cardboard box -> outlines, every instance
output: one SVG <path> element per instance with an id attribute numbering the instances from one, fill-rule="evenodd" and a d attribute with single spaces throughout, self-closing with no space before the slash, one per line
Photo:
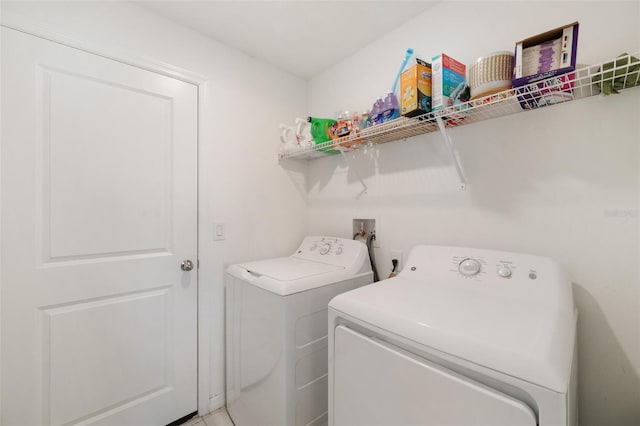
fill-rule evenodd
<path id="1" fill-rule="evenodd" d="M 433 57 L 432 62 L 432 110 L 435 111 L 452 106 L 454 102 L 452 95 L 460 85 L 464 85 L 466 81 L 466 66 L 460 62 L 444 54 L 440 54 Z"/>
<path id="2" fill-rule="evenodd" d="M 514 62 L 513 87 L 518 87 L 574 71 L 576 67 L 576 59 L 579 23 L 575 22 L 523 40 L 516 43 Z"/>
<path id="3" fill-rule="evenodd" d="M 432 81 L 431 66 L 430 64 L 420 59 L 416 59 L 416 64 L 402 73 L 400 83 L 401 111 L 401 115 L 408 117 L 412 117 L 425 114 L 431 111 L 431 101 L 432 89 L 431 85 Z"/>

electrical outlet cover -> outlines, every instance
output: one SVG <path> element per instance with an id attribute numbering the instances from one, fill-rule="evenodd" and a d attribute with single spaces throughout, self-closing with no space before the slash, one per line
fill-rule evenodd
<path id="1" fill-rule="evenodd" d="M 390 260 L 396 259 L 398 260 L 398 264 L 395 273 L 397 273 L 401 271 L 403 264 L 403 255 L 401 250 L 400 250 L 395 249 L 390 251 Z M 391 263 L 391 267 L 393 267 L 392 265 Z"/>

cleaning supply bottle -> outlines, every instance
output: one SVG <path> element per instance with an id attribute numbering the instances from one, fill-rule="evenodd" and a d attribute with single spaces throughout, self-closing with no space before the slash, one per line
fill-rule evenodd
<path id="1" fill-rule="evenodd" d="M 399 105 L 397 97 L 394 92 L 389 92 L 385 98 L 382 110 L 383 122 L 387 122 L 395 119 L 399 117 Z"/>
<path id="2" fill-rule="evenodd" d="M 359 133 L 361 129 L 359 117 L 358 115 L 354 115 L 352 119 L 352 132 L 355 133 Z"/>
<path id="3" fill-rule="evenodd" d="M 370 124 L 370 111 L 367 109 L 362 112 L 360 122 L 360 128 L 363 129 L 367 128 Z"/>
<path id="4" fill-rule="evenodd" d="M 356 149 L 361 144 L 365 142 L 365 139 L 360 138 L 360 134 L 362 127 L 361 121 L 358 115 L 354 115 L 352 120 L 352 124 L 351 143 L 349 144 L 349 148 Z"/>
<path id="5" fill-rule="evenodd" d="M 323 118 L 309 117 L 308 116 L 307 120 L 310 124 L 310 132 L 313 139 L 316 144 L 322 144 L 326 142 L 331 140 L 329 129 L 336 123 L 336 120 Z M 319 150 L 326 153 L 331 154 L 339 153 L 339 151 L 332 149 L 330 144 L 328 147 L 319 148 Z"/>
<path id="6" fill-rule="evenodd" d="M 339 114 L 337 120 L 329 129 L 329 134 L 331 139 L 335 139 L 346 136 L 350 134 L 352 129 L 352 122 L 350 113 L 347 111 Z"/>
<path id="7" fill-rule="evenodd" d="M 330 127 L 336 122 L 336 120 L 323 118 L 309 117 L 308 116 L 307 120 L 310 124 L 310 132 L 313 138 L 316 143 L 320 143 L 325 142 L 330 140 L 330 136 L 329 131 Z"/>
<path id="8" fill-rule="evenodd" d="M 377 125 L 383 123 L 383 116 L 384 102 L 381 97 L 378 97 L 373 106 L 371 110 L 370 119 L 371 125 Z"/>

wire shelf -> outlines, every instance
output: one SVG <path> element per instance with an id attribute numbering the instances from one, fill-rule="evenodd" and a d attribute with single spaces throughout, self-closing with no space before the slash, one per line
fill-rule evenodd
<path id="1" fill-rule="evenodd" d="M 438 121 L 441 120 L 447 128 L 460 126 L 563 103 L 604 93 L 609 94 L 640 85 L 640 68 L 639 53 L 621 55 L 616 58 L 560 75 L 537 81 L 524 86 L 510 89 L 491 95 L 411 118 L 404 117 L 385 123 L 368 127 L 358 133 L 306 147 L 299 146 L 279 153 L 279 160 L 290 158 L 311 159 L 362 148 L 367 145 L 386 143 L 433 132 L 440 131 Z"/>

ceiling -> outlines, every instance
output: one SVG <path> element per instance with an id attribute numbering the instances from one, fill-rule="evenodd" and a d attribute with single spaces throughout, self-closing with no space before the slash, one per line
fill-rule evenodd
<path id="1" fill-rule="evenodd" d="M 143 0 L 134 2 L 144 8 L 244 52 L 253 57 L 263 60 L 291 73 L 306 79 L 312 78 L 379 37 L 393 30 L 433 5 L 435 0 L 409 1 L 364 1 L 360 0 L 334 1 L 317 0 L 259 1 L 230 0 L 224 1 L 214 0 L 202 1 L 184 0 L 176 1 Z"/>

